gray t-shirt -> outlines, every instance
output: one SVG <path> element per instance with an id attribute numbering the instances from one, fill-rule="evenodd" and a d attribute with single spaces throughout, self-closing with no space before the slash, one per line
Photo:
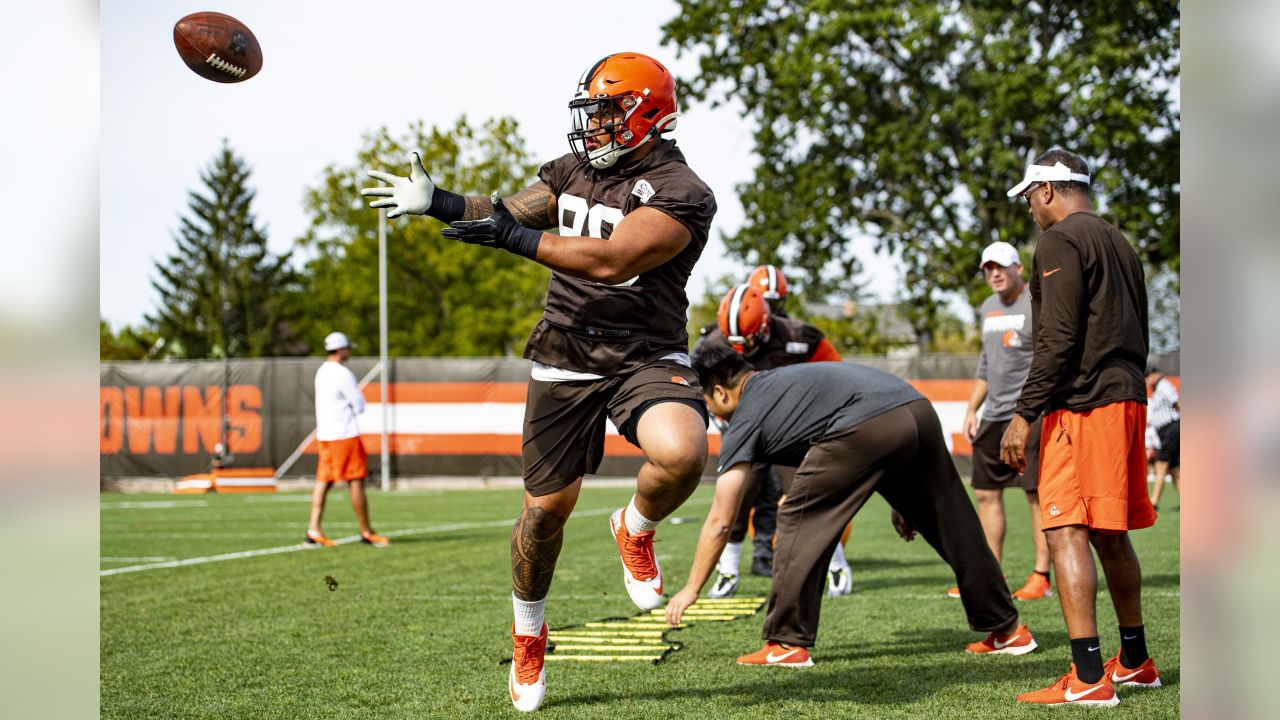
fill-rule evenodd
<path id="1" fill-rule="evenodd" d="M 722 440 L 719 465 L 719 472 L 743 461 L 765 462 L 792 467 L 800 464 L 813 441 L 924 397 L 898 376 L 865 366 L 843 361 L 801 364 L 757 373 L 749 377 L 741 393 L 739 405 Z"/>
<path id="2" fill-rule="evenodd" d="M 975 378 L 988 381 L 989 387 L 982 414 L 984 420 L 1001 421 L 1010 419 L 1014 413 L 1014 407 L 1028 375 L 1034 350 L 1031 301 L 1026 285 L 1011 305 L 1005 305 L 996 293 L 985 300 L 980 309 L 982 328 L 982 349 Z"/>

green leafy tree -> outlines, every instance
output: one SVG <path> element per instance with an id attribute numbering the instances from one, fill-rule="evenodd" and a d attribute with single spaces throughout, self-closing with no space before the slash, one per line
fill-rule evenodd
<path id="1" fill-rule="evenodd" d="M 760 160 L 753 179 L 738 187 L 747 220 L 725 243 L 740 258 L 787 262 L 813 296 L 852 292 L 858 265 L 850 240 L 865 236 L 903 260 L 906 307 L 922 348 L 929 348 L 940 321 L 941 294 L 959 291 L 976 307 L 987 292 L 977 268 L 982 247 L 998 239 L 1025 246 L 1038 235 L 1024 205 L 1005 196 L 1035 155 L 1058 145 L 1086 156 L 1093 168 L 1096 208 L 1124 230 L 1150 268 L 1179 267 L 1179 8 L 1171 2 L 1096 3 L 886 0 L 842 4 L 822 0 L 680 0 L 680 14 L 664 26 L 666 41 L 697 56 L 699 71 L 683 85 L 693 98 L 739 103 L 755 122 L 755 148 Z"/>
<path id="2" fill-rule="evenodd" d="M 275 255 L 268 249 L 265 231 L 259 227 L 251 208 L 255 193 L 248 184 L 251 168 L 225 143 L 200 177 L 203 188 L 189 192 L 188 214 L 181 218 L 175 237 L 177 249 L 164 260 L 156 263 L 153 285 L 160 298 L 157 309 L 146 317 L 147 325 L 163 339 L 164 356 L 198 358 L 294 355 L 306 349 L 296 341 L 289 320 L 297 301 L 290 297 L 298 292 L 298 275 L 289 265 L 289 253 Z"/>
<path id="3" fill-rule="evenodd" d="M 141 360 L 151 359 L 161 354 L 164 344 L 158 334 L 144 327 L 123 326 L 119 331 L 113 331 L 109 323 L 104 319 L 100 319 L 100 361 Z"/>
<path id="4" fill-rule="evenodd" d="M 325 333 L 340 329 L 350 337 L 358 354 L 378 353 L 378 211 L 369 209 L 358 189 L 377 183 L 364 174 L 370 167 L 404 175 L 408 170 L 407 157 L 412 150 L 420 150 L 425 169 L 440 186 L 460 194 L 512 194 L 534 180 L 538 166 L 530 157 L 513 119 L 494 119 L 474 128 L 464 117 L 447 129 L 414 124 L 404 134 L 394 137 L 385 129 L 365 138 L 354 165 L 328 166 L 319 184 L 308 191 L 305 202 L 313 221 L 298 246 L 312 255 L 306 266 L 304 335 L 312 348 L 318 348 Z M 408 216 L 387 222 L 388 352 L 394 355 L 476 356 L 521 354 L 529 332 L 540 316 L 549 270 L 511 254 L 446 240 L 439 234 L 444 225 L 433 218 Z"/>

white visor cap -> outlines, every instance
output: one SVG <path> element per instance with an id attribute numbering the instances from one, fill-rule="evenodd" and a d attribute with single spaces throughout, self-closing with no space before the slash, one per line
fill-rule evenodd
<path id="1" fill-rule="evenodd" d="M 333 352 L 343 348 L 348 348 L 351 346 L 346 335 L 340 332 L 332 332 L 324 338 L 324 347 L 327 352 Z"/>
<path id="2" fill-rule="evenodd" d="M 983 252 L 981 258 L 980 268 L 985 266 L 988 262 L 993 262 L 1002 267 L 1009 267 L 1020 263 L 1020 257 L 1018 252 L 1014 246 L 1006 242 L 1001 241 L 997 241 L 986 247 Z"/>
<path id="3" fill-rule="evenodd" d="M 1012 198 L 1020 195 L 1028 189 L 1032 184 L 1042 182 L 1062 182 L 1069 181 L 1080 182 L 1088 185 L 1090 181 L 1090 175 L 1074 173 L 1065 165 L 1059 161 L 1052 166 L 1032 165 L 1028 167 L 1024 179 L 1007 192 L 1007 196 Z"/>

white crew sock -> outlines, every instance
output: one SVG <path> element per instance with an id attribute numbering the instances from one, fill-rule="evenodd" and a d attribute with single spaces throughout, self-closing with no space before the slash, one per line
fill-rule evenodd
<path id="1" fill-rule="evenodd" d="M 635 503 L 635 497 L 633 496 L 624 513 L 624 521 L 628 534 L 633 535 L 653 530 L 658 523 L 645 518 L 637 509 Z"/>
<path id="2" fill-rule="evenodd" d="M 529 602 L 521 600 L 513 594 L 513 599 L 515 634 L 523 636 L 536 637 L 540 635 L 542 627 L 545 621 L 545 610 L 546 598 L 536 601 Z"/>
<path id="3" fill-rule="evenodd" d="M 727 543 L 719 559 L 717 567 L 718 572 L 725 575 L 737 575 L 741 555 L 744 543 L 742 542 Z"/>
<path id="4" fill-rule="evenodd" d="M 833 571 L 841 569 L 848 568 L 849 565 L 843 551 L 843 546 L 838 542 L 829 565 L 829 571 Z"/>

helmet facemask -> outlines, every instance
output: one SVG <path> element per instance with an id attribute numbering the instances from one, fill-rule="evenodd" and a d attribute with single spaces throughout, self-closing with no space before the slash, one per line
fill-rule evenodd
<path id="1" fill-rule="evenodd" d="M 632 116 L 643 105 L 643 100 L 631 94 L 608 97 L 586 97 L 586 91 L 580 91 L 569 104 L 573 127 L 568 137 L 575 158 L 580 162 L 589 162 L 595 169 L 605 169 L 614 165 L 621 157 L 644 144 L 650 136 L 637 137 L 629 122 Z"/>

